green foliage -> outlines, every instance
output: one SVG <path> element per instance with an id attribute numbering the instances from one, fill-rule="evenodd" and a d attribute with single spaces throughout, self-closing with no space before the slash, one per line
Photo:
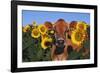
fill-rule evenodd
<path id="1" fill-rule="evenodd" d="M 23 62 L 27 62 L 38 61 L 47 61 L 51 60 L 51 59 L 50 55 L 51 57 L 50 53 L 51 55 L 50 50 L 49 48 L 45 50 L 41 48 L 40 39 L 41 38 L 35 39 L 34 40 L 31 36 L 31 33 L 29 32 L 25 33 L 27 32 L 24 33 L 23 31 L 23 33 L 22 40 L 23 38 L 22 43 L 22 50 Z"/>

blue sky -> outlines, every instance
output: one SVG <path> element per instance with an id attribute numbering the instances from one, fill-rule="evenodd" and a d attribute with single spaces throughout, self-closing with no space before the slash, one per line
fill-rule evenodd
<path id="1" fill-rule="evenodd" d="M 22 24 L 24 26 L 28 24 L 32 24 L 34 20 L 37 24 L 42 24 L 46 21 L 55 22 L 59 19 L 63 19 L 67 22 L 76 21 L 84 21 L 89 24 L 90 24 L 90 14 L 88 13 L 82 13 L 68 12 L 57 12 L 49 11 L 51 12 L 45 11 L 37 11 L 27 10 L 23 10 L 22 13 L 22 21 L 23 19 Z"/>

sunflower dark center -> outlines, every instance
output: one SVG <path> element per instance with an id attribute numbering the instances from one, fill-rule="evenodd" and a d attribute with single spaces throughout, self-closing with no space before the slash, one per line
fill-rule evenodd
<path id="1" fill-rule="evenodd" d="M 33 31 L 34 35 L 38 35 L 38 31 L 34 31 L 34 33 Z"/>
<path id="2" fill-rule="evenodd" d="M 82 24 L 80 24 L 79 27 L 80 29 L 84 29 L 84 25 Z"/>
<path id="3" fill-rule="evenodd" d="M 42 26 L 41 31 L 44 32 L 45 30 L 44 26 L 43 28 Z"/>
<path id="4" fill-rule="evenodd" d="M 81 41 L 83 36 L 82 33 L 78 32 L 77 32 L 75 36 L 75 38 L 77 41 Z"/>
<path id="5" fill-rule="evenodd" d="M 50 46 L 51 44 L 52 43 L 48 41 L 46 42 L 45 43 L 46 46 Z"/>

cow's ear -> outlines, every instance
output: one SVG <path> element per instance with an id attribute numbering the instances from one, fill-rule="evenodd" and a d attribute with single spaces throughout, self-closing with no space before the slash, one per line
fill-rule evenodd
<path id="1" fill-rule="evenodd" d="M 68 32 L 69 28 L 69 24 L 67 22 L 66 24 L 66 32 Z"/>
<path id="2" fill-rule="evenodd" d="M 72 21 L 69 25 L 69 29 L 72 25 L 73 26 L 77 24 L 77 21 Z"/>

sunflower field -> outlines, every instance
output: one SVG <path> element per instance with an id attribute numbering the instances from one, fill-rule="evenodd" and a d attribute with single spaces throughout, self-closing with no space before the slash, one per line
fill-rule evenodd
<path id="1" fill-rule="evenodd" d="M 54 30 L 47 30 L 49 29 L 45 26 L 47 25 L 41 24 L 36 24 L 36 22 L 31 23 L 33 24 L 29 24 L 27 25 L 22 27 L 22 61 L 25 62 L 45 61 L 49 61 L 53 60 L 51 58 L 51 50 L 50 50 L 55 40 L 54 36 L 55 32 Z M 68 38 L 72 44 L 70 45 L 72 46 L 68 46 L 68 60 L 72 60 L 89 59 L 90 57 L 90 28 L 89 24 L 84 23 L 86 22 L 81 21 L 77 21 L 77 26 L 76 24 L 75 28 L 70 26 L 69 30 L 70 32 L 70 36 L 69 33 L 66 33 L 67 40 Z M 79 47 L 76 48 L 76 46 L 77 46 Z M 75 48 L 75 49 L 74 51 L 73 48 Z M 55 25 L 53 24 L 52 24 L 53 26 Z M 74 46 L 75 44 L 75 47 Z"/>

